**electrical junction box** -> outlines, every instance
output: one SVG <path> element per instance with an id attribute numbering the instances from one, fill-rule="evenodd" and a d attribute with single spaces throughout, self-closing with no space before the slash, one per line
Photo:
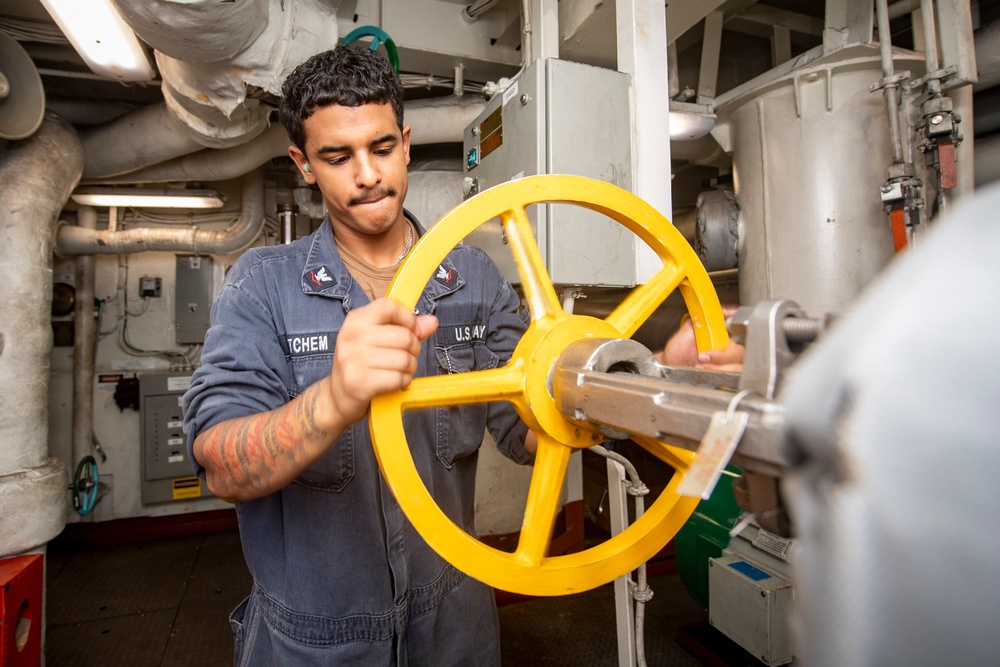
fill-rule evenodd
<path id="1" fill-rule="evenodd" d="M 141 298 L 157 298 L 161 296 L 162 290 L 162 279 L 158 277 L 141 277 L 140 280 L 139 294 Z"/>
<path id="2" fill-rule="evenodd" d="M 205 482 L 193 474 L 193 466 L 186 449 L 186 436 L 182 431 L 183 415 L 181 401 L 191 379 L 191 373 L 145 373 L 139 377 L 140 397 L 141 477 L 141 502 L 146 504 L 177 501 L 212 496 Z"/>
<path id="3" fill-rule="evenodd" d="M 190 255 L 177 255 L 176 260 L 175 303 L 176 340 L 177 344 L 204 344 L 205 335 L 210 325 L 210 315 L 213 293 L 213 261 L 210 256 Z"/>
<path id="4" fill-rule="evenodd" d="M 793 650 L 788 625 L 793 599 L 793 587 L 789 581 L 739 556 L 725 555 L 709 560 L 709 622 L 720 631 L 768 666 L 785 665 L 793 661 Z"/>
<path id="5" fill-rule="evenodd" d="M 630 77 L 622 72 L 556 59 L 533 62 L 503 93 L 495 95 L 482 113 L 464 132 L 465 193 L 467 197 L 512 179 L 539 174 L 572 174 L 594 178 L 632 190 Z M 636 244 L 641 243 L 630 230 L 604 215 L 573 205 L 540 204 L 527 207 L 532 228 L 551 280 L 556 285 L 630 287 L 637 284 Z M 464 242 L 485 249 L 511 283 L 520 283 L 513 257 L 503 236 L 498 218 L 479 227 Z M 663 187 L 669 187 L 668 174 Z"/>

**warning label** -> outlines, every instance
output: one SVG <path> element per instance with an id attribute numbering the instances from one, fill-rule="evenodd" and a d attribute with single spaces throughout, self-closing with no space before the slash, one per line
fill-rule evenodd
<path id="1" fill-rule="evenodd" d="M 197 498 L 201 497 L 201 479 L 197 477 L 187 477 L 172 480 L 172 498 L 174 501 L 186 499 Z"/>

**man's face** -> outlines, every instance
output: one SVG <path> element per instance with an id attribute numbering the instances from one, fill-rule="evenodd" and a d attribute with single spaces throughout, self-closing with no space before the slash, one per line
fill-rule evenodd
<path id="1" fill-rule="evenodd" d="M 299 167 L 306 182 L 318 184 L 337 233 L 363 238 L 383 235 L 402 219 L 402 208 L 407 189 L 407 166 L 409 162 L 409 125 L 400 130 L 390 104 L 366 104 L 358 107 L 332 105 L 318 108 L 303 124 L 306 138 L 305 155 L 294 146 L 290 148 L 290 155 Z M 304 170 L 307 162 L 310 170 Z"/>

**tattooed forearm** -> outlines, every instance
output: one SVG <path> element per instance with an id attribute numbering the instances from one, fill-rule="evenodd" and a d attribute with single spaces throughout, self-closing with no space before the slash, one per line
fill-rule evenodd
<path id="1" fill-rule="evenodd" d="M 217 424 L 196 439 L 196 457 L 206 468 L 210 487 L 216 495 L 232 501 L 249 499 L 265 495 L 281 488 L 290 482 L 326 450 L 339 434 L 329 432 L 318 424 L 316 416 L 319 406 L 318 389 L 314 386 L 282 408 Z"/>

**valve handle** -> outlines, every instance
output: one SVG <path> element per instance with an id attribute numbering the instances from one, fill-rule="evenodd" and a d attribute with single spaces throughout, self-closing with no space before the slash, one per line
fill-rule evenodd
<path id="1" fill-rule="evenodd" d="M 81 516 L 86 516 L 92 511 L 96 503 L 99 477 L 97 461 L 91 456 L 86 456 L 78 463 L 71 488 L 74 509 Z"/>
<path id="2" fill-rule="evenodd" d="M 389 62 L 398 74 L 400 70 L 398 51 L 394 42 L 386 32 L 375 26 L 362 26 L 352 31 L 342 38 L 341 42 L 349 45 L 354 43 L 364 37 L 373 37 L 369 49 L 371 51 L 376 51 L 381 44 L 384 44 L 387 52 Z"/>
<path id="3" fill-rule="evenodd" d="M 564 595 L 594 588 L 635 569 L 661 549 L 685 523 L 699 501 L 675 493 L 695 453 L 644 437 L 634 440 L 676 470 L 667 488 L 636 522 L 606 542 L 578 553 L 551 557 L 546 554 L 571 452 L 599 443 L 603 436 L 567 420 L 557 409 L 546 382 L 552 365 L 569 343 L 586 338 L 629 338 L 675 289 L 679 289 L 693 322 L 699 350 L 720 349 L 728 344 L 724 315 L 708 274 L 683 236 L 657 211 L 636 196 L 611 184 L 576 176 L 546 175 L 522 178 L 485 190 L 449 212 L 418 241 L 395 275 L 387 295 L 412 310 L 431 276 L 450 250 L 481 224 L 498 217 L 514 255 L 532 321 L 506 366 L 484 371 L 415 378 L 406 389 L 376 396 L 368 414 L 375 452 L 387 483 L 411 523 L 433 549 L 456 568 L 496 588 L 531 595 Z M 499 401 L 508 400 L 539 440 L 519 543 L 514 553 L 506 553 L 483 544 L 453 523 L 438 506 L 418 474 L 403 431 L 402 414 L 406 409 Z M 663 260 L 663 267 L 645 284 L 634 289 L 604 320 L 564 312 L 531 231 L 526 206 L 542 202 L 567 203 L 598 211 L 630 229 Z"/>

